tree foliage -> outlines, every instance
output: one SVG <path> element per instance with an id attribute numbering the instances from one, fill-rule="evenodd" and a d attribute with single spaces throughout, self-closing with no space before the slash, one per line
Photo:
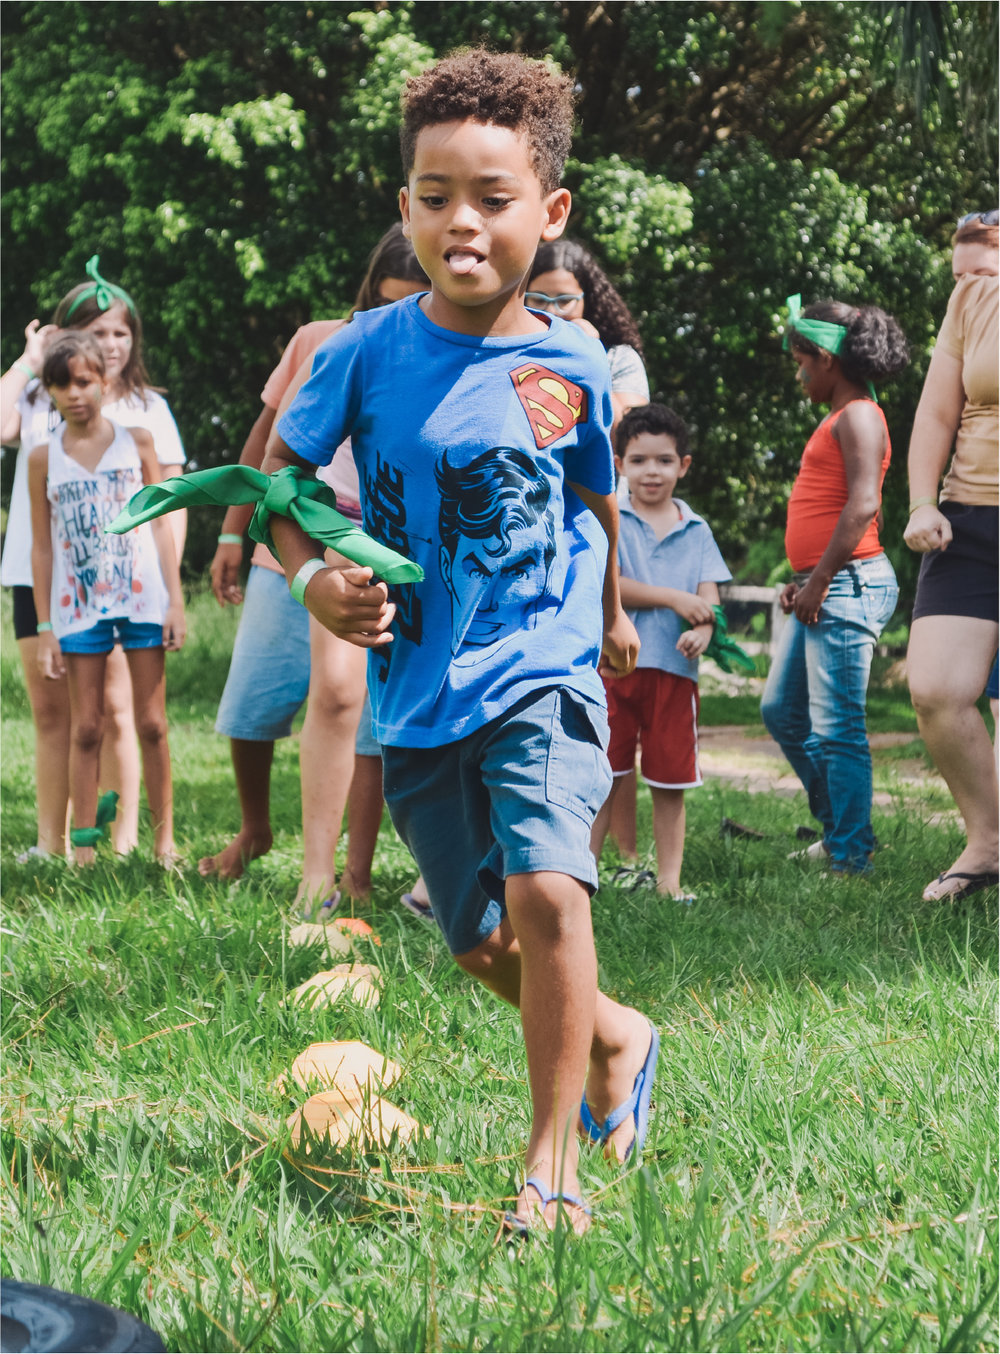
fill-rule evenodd
<path id="1" fill-rule="evenodd" d="M 399 3 L 87 3 L 5 5 L 3 108 L 5 363 L 17 355 L 23 323 L 48 313 L 97 251 L 104 271 L 134 293 L 143 314 L 154 378 L 166 385 L 191 456 L 201 466 L 235 457 L 256 414 L 262 382 L 298 323 L 343 312 L 353 296 L 365 255 L 396 212 L 398 96 L 407 76 L 458 44 L 480 42 L 555 59 L 578 78 L 580 130 L 567 178 L 576 198 L 571 230 L 600 256 L 641 322 L 653 389 L 688 416 L 698 434 L 692 492 L 735 564 L 778 523 L 813 414 L 798 398 L 779 342 L 782 302 L 793 291 L 877 302 L 897 314 L 913 343 L 914 365 L 885 395 L 898 455 L 886 495 L 891 537 L 906 497 L 902 455 L 931 343 L 950 289 L 948 238 L 957 215 L 996 203 L 996 5 L 980 3 L 870 4 L 859 1 L 672 4 L 488 0 L 475 4 Z M 215 524 L 193 524 L 191 564 L 204 566 Z"/>

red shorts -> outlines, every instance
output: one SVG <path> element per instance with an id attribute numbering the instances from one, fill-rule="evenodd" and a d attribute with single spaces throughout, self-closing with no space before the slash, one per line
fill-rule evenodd
<path id="1" fill-rule="evenodd" d="M 698 760 L 698 721 L 699 700 L 697 683 L 691 679 L 652 668 L 636 669 L 629 677 L 605 680 L 610 728 L 609 760 L 614 776 L 625 775 L 635 767 L 637 744 L 641 746 L 641 771 L 645 782 L 653 787 L 683 789 L 699 786 L 702 782 Z"/>

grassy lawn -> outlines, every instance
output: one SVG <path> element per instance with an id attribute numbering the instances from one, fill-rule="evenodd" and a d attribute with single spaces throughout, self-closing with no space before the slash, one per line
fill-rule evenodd
<path id="1" fill-rule="evenodd" d="M 502 1200 L 512 1196 L 529 1115 L 519 1022 L 454 968 L 437 933 L 397 905 L 414 869 L 387 822 L 380 840 L 374 898 L 362 911 L 382 943 L 358 942 L 362 958 L 382 971 L 383 998 L 373 1010 L 344 1002 L 316 1013 L 283 1003 L 291 988 L 328 963 L 315 951 L 288 947 L 289 905 L 297 883 L 299 799 L 295 740 L 279 744 L 272 783 L 276 846 L 237 886 L 159 871 L 145 858 L 103 858 L 86 877 L 58 865 L 19 867 L 14 857 L 34 839 L 30 723 L 12 642 L 3 649 L 3 1155 L 0 1164 L 3 1273 L 87 1294 L 140 1315 L 176 1350 L 996 1350 L 997 1332 L 997 895 L 949 907 L 921 902 L 921 887 L 958 852 L 957 828 L 927 825 L 935 797 L 908 786 L 874 824 L 883 846 L 872 881 L 837 881 L 786 857 L 808 815 L 803 797 L 754 796 L 715 782 L 690 795 L 686 879 L 699 896 L 690 909 L 603 886 L 593 905 L 603 987 L 651 1015 L 664 1036 L 645 1159 L 622 1173 L 589 1154 L 582 1169 L 597 1221 L 588 1237 L 539 1239 L 515 1249 L 495 1241 Z M 192 605 L 190 646 L 167 662 L 179 845 L 190 863 L 227 840 L 237 816 L 226 742 L 211 730 L 236 621 L 203 596 Z M 389 1097 L 431 1130 L 426 1138 L 393 1150 L 293 1152 L 284 1120 L 302 1099 L 277 1093 L 273 1081 L 312 1040 L 361 1039 L 403 1064 L 404 1075 Z M 876 727 L 905 732 L 914 726 L 899 690 L 873 699 Z M 756 720 L 751 701 L 712 697 L 712 722 Z M 724 815 L 764 828 L 764 842 L 720 838 Z M 640 832 L 650 842 L 648 796 L 640 797 Z"/>

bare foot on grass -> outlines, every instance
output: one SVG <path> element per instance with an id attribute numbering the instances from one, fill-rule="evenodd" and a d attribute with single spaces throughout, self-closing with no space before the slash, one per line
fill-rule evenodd
<path id="1" fill-rule="evenodd" d="M 198 863 L 198 872 L 203 877 L 214 875 L 226 880 L 237 880 L 242 877 L 246 866 L 249 862 L 262 856 L 270 850 L 273 840 L 270 831 L 263 835 L 252 834 L 241 831 L 222 851 L 215 855 L 203 858 Z"/>

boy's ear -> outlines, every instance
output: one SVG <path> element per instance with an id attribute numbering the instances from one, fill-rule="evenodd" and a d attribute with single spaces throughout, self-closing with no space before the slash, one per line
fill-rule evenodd
<path id="1" fill-rule="evenodd" d="M 540 237 L 540 241 L 549 242 L 559 238 L 565 229 L 568 219 L 572 203 L 571 193 L 566 188 L 559 188 L 547 196 L 545 200 L 545 220 Z"/>
<path id="2" fill-rule="evenodd" d="M 403 226 L 403 234 L 405 238 L 410 239 L 410 227 L 408 187 L 404 186 L 399 189 L 398 203 Z"/>
<path id="3" fill-rule="evenodd" d="M 613 452 L 613 458 L 616 472 L 620 477 L 623 473 L 623 461 L 621 456 L 617 452 Z"/>
<path id="4" fill-rule="evenodd" d="M 678 478 L 683 478 L 690 467 L 692 460 L 692 456 L 688 454 L 680 458 L 680 468 L 678 472 Z"/>

